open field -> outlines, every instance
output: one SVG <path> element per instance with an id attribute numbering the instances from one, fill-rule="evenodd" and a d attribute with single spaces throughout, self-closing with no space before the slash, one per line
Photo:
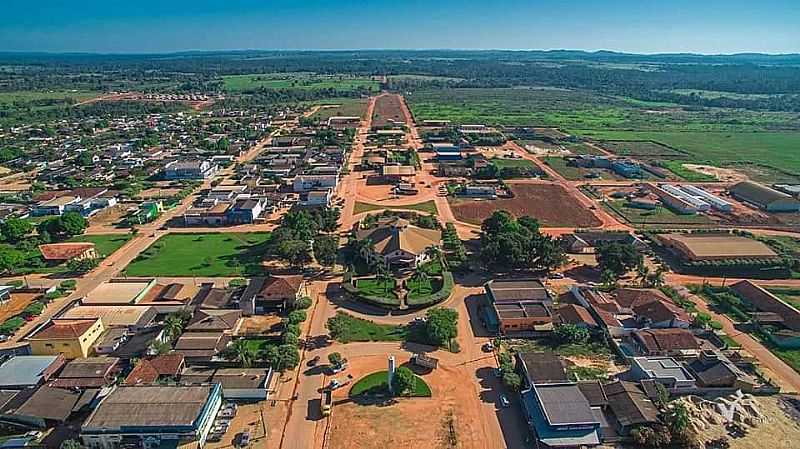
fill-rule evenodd
<path id="1" fill-rule="evenodd" d="M 676 159 L 685 158 L 687 153 L 681 152 L 658 143 L 650 141 L 611 141 L 607 140 L 602 142 L 600 146 L 615 154 L 622 156 L 628 156 L 645 159 L 649 158 L 658 159 Z"/>
<path id="2" fill-rule="evenodd" d="M 654 210 L 647 210 L 634 208 L 625 206 L 625 200 L 612 200 L 603 204 L 611 214 L 619 216 L 632 225 L 654 226 L 661 225 L 712 225 L 714 222 L 701 214 L 691 215 L 684 215 L 678 214 L 665 207 L 659 207 Z"/>
<path id="3" fill-rule="evenodd" d="M 525 159 L 510 159 L 495 157 L 489 161 L 499 169 L 508 168 L 532 168 L 536 166 L 532 161 Z"/>
<path id="4" fill-rule="evenodd" d="M 739 163 L 754 162 L 800 174 L 800 152 L 796 151 L 800 144 L 800 132 L 769 132 L 747 133 L 723 132 L 646 132 L 624 131 L 602 131 L 586 130 L 579 133 L 585 136 L 602 140 L 632 140 L 636 141 L 649 140 L 660 142 L 672 147 L 688 152 L 693 163 L 705 163 L 724 166 Z"/>
<path id="5" fill-rule="evenodd" d="M 173 234 L 167 235 L 158 240 L 129 264 L 125 271 L 128 276 L 181 276 L 230 277 L 263 273 L 262 262 L 270 237 L 270 233 L 209 233 L 207 234 Z"/>
<path id="6" fill-rule="evenodd" d="M 84 235 L 73 237 L 68 241 L 79 242 L 89 242 L 95 244 L 96 250 L 101 257 L 108 257 L 116 251 L 131 239 L 131 235 L 127 234 L 93 234 L 89 235 Z"/>
<path id="7" fill-rule="evenodd" d="M 344 98 L 331 103 L 315 103 L 326 105 L 311 116 L 312 119 L 319 120 L 326 120 L 331 117 L 336 116 L 353 116 L 363 117 L 367 108 L 367 100 L 363 99 Z"/>
<path id="8" fill-rule="evenodd" d="M 356 202 L 353 214 L 356 215 L 366 212 L 381 210 L 412 210 L 427 213 L 431 215 L 436 215 L 437 211 L 435 203 L 432 199 L 425 202 L 406 205 L 401 205 L 395 206 Z"/>
<path id="9" fill-rule="evenodd" d="M 688 161 L 683 161 L 667 160 L 660 163 L 665 168 L 666 168 L 675 175 L 686 181 L 693 182 L 702 182 L 717 181 L 716 177 L 695 170 L 691 170 L 683 165 L 690 162 Z"/>
<path id="10" fill-rule="evenodd" d="M 510 199 L 503 199 L 487 201 L 466 200 L 449 198 L 453 212 L 458 220 L 474 224 L 479 224 L 497 210 L 505 210 L 518 217 L 527 215 L 536 218 L 543 226 L 556 227 L 591 227 L 598 226 L 602 223 L 585 207 L 578 205 L 577 200 L 570 195 L 562 186 L 554 184 L 510 184 L 515 197 Z"/>
<path id="11" fill-rule="evenodd" d="M 328 327 L 334 339 L 342 343 L 370 341 L 399 341 L 404 340 L 407 334 L 407 329 L 403 326 L 379 324 L 369 320 L 358 318 L 343 312 L 338 312 L 335 317 L 330 319 L 328 323 Z"/>
<path id="12" fill-rule="evenodd" d="M 599 174 L 599 178 L 594 178 L 597 179 L 626 180 L 626 178 L 617 175 L 610 170 L 604 169 L 596 169 L 577 167 L 568 165 L 566 159 L 559 157 L 546 157 L 541 159 L 555 171 L 568 180 L 577 180 L 586 179 L 590 173 Z M 647 173 L 645 173 L 644 179 L 648 179 L 649 177 Z"/>
<path id="13" fill-rule="evenodd" d="M 331 89 L 345 91 L 367 89 L 371 91 L 377 91 L 379 83 L 368 78 L 339 75 L 322 75 L 293 73 L 295 74 L 263 74 L 231 75 L 223 76 L 224 88 L 230 92 L 240 92 L 263 88 L 268 89 L 293 89 L 316 90 Z"/>

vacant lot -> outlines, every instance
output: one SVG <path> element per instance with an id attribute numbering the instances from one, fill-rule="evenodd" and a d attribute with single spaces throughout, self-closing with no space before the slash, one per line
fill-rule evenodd
<path id="1" fill-rule="evenodd" d="M 170 234 L 159 239 L 131 263 L 125 270 L 128 276 L 179 276 L 230 277 L 246 275 L 257 275 L 263 273 L 262 263 L 270 237 L 269 233 L 201 233 L 197 234 Z"/>
<path id="2" fill-rule="evenodd" d="M 375 103 L 372 120 L 372 128 L 382 128 L 397 123 L 405 124 L 405 118 L 401 105 L 402 101 L 401 96 L 392 94 L 393 95 L 385 95 L 378 97 Z"/>
<path id="3" fill-rule="evenodd" d="M 510 184 L 515 198 L 486 201 L 451 199 L 451 207 L 457 219 L 468 223 L 479 224 L 497 210 L 505 210 L 518 217 L 527 215 L 536 218 L 543 226 L 556 227 L 591 227 L 598 226 L 602 223 L 562 187 L 555 184 Z"/>
<path id="4" fill-rule="evenodd" d="M 725 132 L 652 132 L 606 131 L 581 131 L 584 136 L 605 140 L 631 140 L 635 141 L 650 140 L 662 143 L 688 153 L 693 157 L 688 158 L 694 163 L 706 163 L 723 166 L 734 165 L 738 163 L 757 163 L 795 173 L 800 173 L 800 152 L 796 151 L 800 144 L 800 132 L 751 132 L 747 133 Z"/>
<path id="5" fill-rule="evenodd" d="M 331 117 L 337 116 L 358 117 L 363 117 L 367 108 L 367 99 L 354 99 L 347 98 L 324 104 L 323 107 L 310 117 L 317 120 L 326 120 Z"/>
<path id="6" fill-rule="evenodd" d="M 600 146 L 620 156 L 628 156 L 646 159 L 648 158 L 659 159 L 678 159 L 685 158 L 687 153 L 681 152 L 658 143 L 649 141 L 602 141 Z"/>
<path id="7" fill-rule="evenodd" d="M 617 200 L 604 203 L 606 208 L 613 214 L 619 216 L 629 223 L 635 225 L 653 226 L 676 225 L 710 225 L 715 223 L 702 214 L 688 215 L 677 214 L 669 209 L 664 207 L 659 207 L 654 210 L 647 210 L 629 207 L 625 206 L 626 200 Z"/>
<path id="8" fill-rule="evenodd" d="M 295 74 L 265 74 L 233 75 L 223 76 L 224 88 L 230 92 L 237 92 L 253 90 L 262 88 L 269 89 L 291 89 L 318 90 L 329 89 L 343 91 L 364 90 L 377 91 L 379 83 L 368 78 L 347 76 L 348 75 L 327 75 Z"/>

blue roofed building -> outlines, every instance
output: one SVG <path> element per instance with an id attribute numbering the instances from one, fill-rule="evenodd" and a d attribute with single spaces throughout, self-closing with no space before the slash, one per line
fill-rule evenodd
<path id="1" fill-rule="evenodd" d="M 66 362 L 63 355 L 20 355 L 14 357 L 0 365 L 0 389 L 17 389 L 34 388 L 46 382 L 50 379 L 54 377 L 57 372 L 61 370 Z"/>
<path id="2" fill-rule="evenodd" d="M 627 161 L 614 161 L 611 165 L 611 170 L 615 173 L 621 176 L 628 178 L 642 178 L 644 174 L 643 170 L 639 164 L 633 162 Z"/>

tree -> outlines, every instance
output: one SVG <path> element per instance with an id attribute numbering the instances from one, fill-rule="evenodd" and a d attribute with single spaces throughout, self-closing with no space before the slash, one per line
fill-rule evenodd
<path id="1" fill-rule="evenodd" d="M 444 308 L 435 308 L 427 311 L 426 334 L 431 343 L 437 345 L 442 345 L 448 343 L 457 336 L 457 326 L 458 314 L 455 310 Z"/>
<path id="2" fill-rule="evenodd" d="M 82 234 L 88 225 L 88 221 L 81 214 L 74 212 L 68 212 L 58 217 L 53 217 L 43 221 L 37 227 L 39 234 L 51 236 L 58 239 L 63 239 Z"/>
<path id="3" fill-rule="evenodd" d="M 257 357 L 256 351 L 243 339 L 239 339 L 234 342 L 229 349 L 229 355 L 244 368 L 250 368 Z"/>
<path id="4" fill-rule="evenodd" d="M 422 285 L 429 280 L 429 276 L 428 275 L 425 271 L 418 268 L 415 272 L 413 276 L 410 278 L 416 283 L 418 290 Z"/>
<path id="5" fill-rule="evenodd" d="M 273 346 L 269 347 L 274 349 L 267 350 L 266 357 L 274 369 L 281 371 L 293 368 L 299 364 L 300 358 L 299 352 L 296 345 L 283 344 L 277 347 Z"/>
<path id="6" fill-rule="evenodd" d="M 392 388 L 394 395 L 403 395 L 408 394 L 414 391 L 416 384 L 416 377 L 412 371 L 406 367 L 402 366 L 396 369 L 392 382 Z"/>
<path id="7" fill-rule="evenodd" d="M 72 272 L 82 274 L 87 273 L 91 271 L 96 268 L 99 264 L 99 260 L 96 258 L 85 258 L 81 259 L 72 259 L 67 262 L 67 268 Z"/>
<path id="8" fill-rule="evenodd" d="M 300 267 L 309 263 L 312 261 L 310 248 L 306 240 L 286 240 L 278 244 L 277 255 L 291 266 L 295 268 Z"/>
<path id="9" fill-rule="evenodd" d="M 307 318 L 307 313 L 303 310 L 295 310 L 291 312 L 287 316 L 289 324 L 298 324 L 304 322 Z"/>
<path id="10" fill-rule="evenodd" d="M 4 247 L 0 247 L 0 272 L 4 273 L 9 272 L 15 272 L 16 269 L 21 266 L 24 259 L 23 253 L 13 248 Z"/>
<path id="11" fill-rule="evenodd" d="M 332 236 L 325 236 L 315 239 L 314 244 L 314 256 L 318 263 L 323 266 L 330 267 L 334 265 L 336 261 L 338 245 L 337 238 Z"/>
<path id="12" fill-rule="evenodd" d="M 297 310 L 302 310 L 306 309 L 310 307 L 312 303 L 312 299 L 308 296 L 304 296 L 297 300 L 294 305 L 294 309 Z"/>
<path id="13" fill-rule="evenodd" d="M 519 391 L 521 387 L 522 383 L 520 376 L 516 372 L 512 371 L 504 371 L 503 375 L 502 380 L 505 386 L 510 390 L 514 392 Z"/>
<path id="14" fill-rule="evenodd" d="M 9 218 L 0 224 L 0 233 L 3 239 L 11 243 L 17 243 L 33 231 L 33 225 L 28 220 L 15 218 Z"/>
<path id="15" fill-rule="evenodd" d="M 338 367 L 340 367 L 344 361 L 344 359 L 340 352 L 333 352 L 328 355 L 328 360 L 331 365 Z"/>
<path id="16" fill-rule="evenodd" d="M 658 425 L 656 426 L 643 426 L 635 428 L 631 430 L 631 436 L 638 445 L 646 447 L 661 448 L 669 445 L 671 441 L 671 436 L 667 428 Z"/>
<path id="17" fill-rule="evenodd" d="M 156 341 L 151 346 L 153 352 L 157 355 L 161 355 L 166 354 L 170 352 L 172 348 L 170 344 L 166 342 Z"/>
<path id="18" fill-rule="evenodd" d="M 590 336 L 587 329 L 571 324 L 564 324 L 557 326 L 553 332 L 553 337 L 561 344 L 584 344 L 589 341 Z"/>
<path id="19" fill-rule="evenodd" d="M 606 289 L 614 288 L 617 284 L 618 277 L 613 271 L 609 270 L 603 270 L 601 273 L 601 282 Z"/>
<path id="20" fill-rule="evenodd" d="M 84 447 L 78 440 L 72 439 L 67 439 L 69 440 L 65 440 L 60 444 L 59 449 L 84 449 Z"/>
<path id="21" fill-rule="evenodd" d="M 619 277 L 625 274 L 633 268 L 643 264 L 643 257 L 632 244 L 616 242 L 602 243 L 597 249 L 597 259 L 599 268 L 603 271 L 609 270 Z"/>
<path id="22" fill-rule="evenodd" d="M 645 288 L 650 287 L 649 282 L 650 269 L 645 263 L 639 263 L 636 268 L 637 276 L 636 274 L 636 279 L 639 283 L 641 287 Z"/>
<path id="23" fill-rule="evenodd" d="M 680 402 L 674 402 L 669 404 L 667 413 L 665 415 L 665 420 L 672 434 L 675 435 L 683 434 L 688 430 L 690 419 L 688 411 L 685 405 Z"/>
<path id="24" fill-rule="evenodd" d="M 182 333 L 184 325 L 185 324 L 181 317 L 174 313 L 167 316 L 164 321 L 164 329 L 169 337 L 172 339 L 176 338 Z"/>

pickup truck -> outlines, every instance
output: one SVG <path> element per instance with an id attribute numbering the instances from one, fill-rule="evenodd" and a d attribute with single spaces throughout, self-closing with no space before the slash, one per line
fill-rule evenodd
<path id="1" fill-rule="evenodd" d="M 323 416 L 328 416 L 331 414 L 332 402 L 332 390 L 326 390 L 322 392 L 321 401 L 321 412 Z"/>

